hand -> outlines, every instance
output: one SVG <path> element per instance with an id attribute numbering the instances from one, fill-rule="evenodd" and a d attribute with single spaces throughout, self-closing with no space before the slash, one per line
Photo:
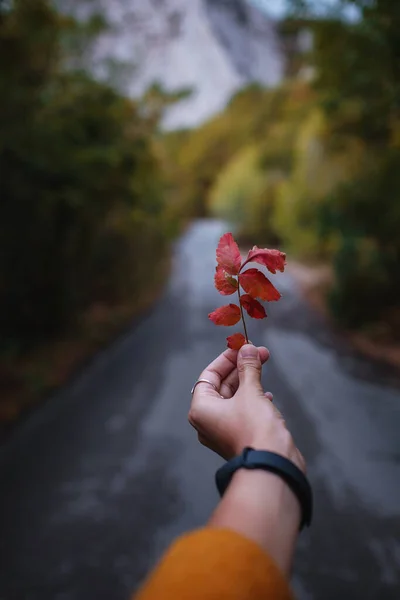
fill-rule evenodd
<path id="1" fill-rule="evenodd" d="M 219 393 L 209 384 L 201 382 L 196 386 L 189 415 L 189 422 L 197 431 L 200 442 L 227 460 L 241 453 L 247 445 L 259 450 L 269 450 L 290 459 L 305 473 L 305 461 L 297 448 L 281 414 L 272 403 L 272 393 L 264 393 L 261 383 L 262 364 L 269 359 L 269 351 L 263 347 L 257 348 L 249 344 L 242 347 L 240 351 L 226 350 L 205 369 L 200 376 L 211 381 L 216 387 Z"/>

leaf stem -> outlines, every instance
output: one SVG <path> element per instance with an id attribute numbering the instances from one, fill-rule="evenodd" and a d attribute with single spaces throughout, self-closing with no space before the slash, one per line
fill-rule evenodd
<path id="1" fill-rule="evenodd" d="M 241 316 L 243 324 L 246 341 L 247 345 L 249 342 L 248 335 L 244 315 L 243 308 L 241 302 L 240 284 L 238 282 L 238 289 L 239 305 L 241 313 Z"/>

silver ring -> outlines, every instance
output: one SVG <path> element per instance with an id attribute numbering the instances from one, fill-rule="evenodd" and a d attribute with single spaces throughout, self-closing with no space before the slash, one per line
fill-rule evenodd
<path id="1" fill-rule="evenodd" d="M 199 378 L 195 383 L 191 391 L 192 396 L 194 392 L 196 387 L 199 383 L 206 383 L 210 384 L 219 394 L 219 391 L 216 386 L 212 382 L 207 379 L 203 378 Z"/>

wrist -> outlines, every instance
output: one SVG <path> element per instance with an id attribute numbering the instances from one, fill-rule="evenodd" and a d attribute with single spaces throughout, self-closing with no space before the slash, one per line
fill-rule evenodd
<path id="1" fill-rule="evenodd" d="M 234 474 L 229 488 L 237 488 L 235 493 L 239 499 L 248 505 L 252 505 L 256 506 L 263 502 L 265 507 L 265 511 L 268 515 L 269 522 L 275 526 L 278 531 L 292 531 L 297 538 L 302 515 L 301 506 L 299 500 L 286 482 L 278 475 L 274 473 L 261 470 L 248 470 L 244 468 L 239 470 Z"/>
<path id="2" fill-rule="evenodd" d="M 283 572 L 289 573 L 295 545 L 298 535 L 301 518 L 301 509 L 299 501 L 289 487 L 279 476 L 269 472 L 258 470 L 239 469 L 234 475 L 221 503 L 211 520 L 210 525 L 230 528 L 255 541 L 272 557 Z"/>
<path id="3" fill-rule="evenodd" d="M 291 461 L 305 474 L 306 470 L 304 460 L 300 460 L 301 456 L 298 451 L 291 435 L 285 428 L 276 438 L 269 436 L 267 442 L 265 436 L 260 436 L 252 437 L 249 443 L 245 443 L 242 441 L 236 445 L 233 456 L 239 456 L 247 446 L 256 450 L 273 452 Z"/>
<path id="4" fill-rule="evenodd" d="M 301 522 L 301 529 L 306 525 L 310 525 L 312 518 L 313 503 L 312 490 L 308 481 L 301 469 L 292 461 L 285 457 L 277 453 L 266 450 L 258 450 L 247 446 L 240 455 L 236 456 L 220 468 L 216 473 L 216 485 L 221 496 L 223 496 L 232 481 L 234 474 L 240 469 L 265 471 L 273 474 L 279 477 L 290 489 L 297 498 L 301 508 L 302 517 Z"/>

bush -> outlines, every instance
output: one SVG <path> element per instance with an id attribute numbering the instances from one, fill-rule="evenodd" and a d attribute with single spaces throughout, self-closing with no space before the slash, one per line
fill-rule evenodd
<path id="1" fill-rule="evenodd" d="M 338 250 L 335 260 L 336 283 L 331 298 L 331 306 L 338 318 L 348 324 L 357 326 L 369 322 L 385 318 L 386 314 L 398 305 L 400 294 L 400 236 L 400 206 L 397 200 L 400 194 L 400 151 L 394 149 L 372 164 L 355 179 L 348 184 L 338 188 L 326 202 L 321 213 L 322 226 L 335 232 L 338 240 Z"/>
<path id="2" fill-rule="evenodd" d="M 313 109 L 299 131 L 295 146 L 292 173 L 280 188 L 274 222 L 275 228 L 279 231 L 288 250 L 295 255 L 310 259 L 329 259 L 335 252 L 337 245 L 336 236 L 332 230 L 325 230 L 321 235 L 320 216 L 320 208 L 326 198 L 344 182 L 352 179 L 361 167 L 364 157 L 363 146 L 352 138 L 343 139 L 339 142 L 333 135 L 326 120 L 321 112 Z"/>
<path id="3" fill-rule="evenodd" d="M 316 85 L 321 106 L 333 137 L 340 150 L 350 140 L 356 151 L 353 156 L 356 167 L 348 171 L 344 180 L 329 190 L 317 217 L 320 227 L 337 238 L 337 251 L 334 258 L 336 284 L 331 297 L 331 305 L 337 317 L 348 325 L 358 326 L 388 317 L 398 303 L 400 288 L 399 270 L 400 246 L 399 240 L 400 212 L 399 198 L 400 188 L 400 161 L 399 146 L 400 98 L 398 57 L 400 14 L 398 3 L 389 2 L 354 0 L 353 4 L 359 8 L 360 17 L 352 23 L 345 19 L 315 20 L 313 25 L 315 33 L 314 63 L 316 68 Z"/>
<path id="4" fill-rule="evenodd" d="M 276 241 L 276 235 L 272 227 L 272 217 L 274 209 L 277 185 L 280 179 L 279 172 L 262 170 L 262 157 L 258 147 L 248 147 L 238 153 L 220 174 L 210 194 L 209 205 L 211 214 L 224 219 L 234 224 L 240 237 L 255 243 L 263 243 Z"/>
<path id="5" fill-rule="evenodd" d="M 169 134 L 164 141 L 166 151 L 170 156 L 169 181 L 175 196 L 181 198 L 181 205 L 186 207 L 186 211 L 193 216 L 206 216 L 208 209 L 208 196 L 220 173 L 235 156 L 248 146 L 264 146 L 269 139 L 274 140 L 277 132 L 277 123 L 293 123 L 301 119 L 310 96 L 309 88 L 300 83 L 284 85 L 274 90 L 266 89 L 256 85 L 252 85 L 236 94 L 223 112 L 195 130 Z M 287 146 L 275 160 L 279 162 L 288 161 Z M 295 127 L 287 128 L 286 132 L 293 134 Z M 273 160 L 266 151 L 265 160 Z"/>
<path id="6" fill-rule="evenodd" d="M 71 21 L 61 17 L 47 0 L 16 0 L 11 8 L 0 15 L 0 80 L 2 91 L 0 99 L 0 166 L 1 174 L 0 237 L 0 325 L 3 337 L 16 339 L 24 346 L 33 344 L 40 339 L 57 333 L 77 322 L 80 314 L 94 301 L 117 302 L 139 294 L 151 281 L 153 273 L 148 264 L 158 264 L 164 257 L 168 237 L 164 220 L 163 177 L 152 139 L 158 125 L 143 115 L 141 106 L 123 97 L 107 84 L 96 81 L 87 73 L 64 68 L 68 57 L 63 55 L 64 28 L 71 32 Z"/>

